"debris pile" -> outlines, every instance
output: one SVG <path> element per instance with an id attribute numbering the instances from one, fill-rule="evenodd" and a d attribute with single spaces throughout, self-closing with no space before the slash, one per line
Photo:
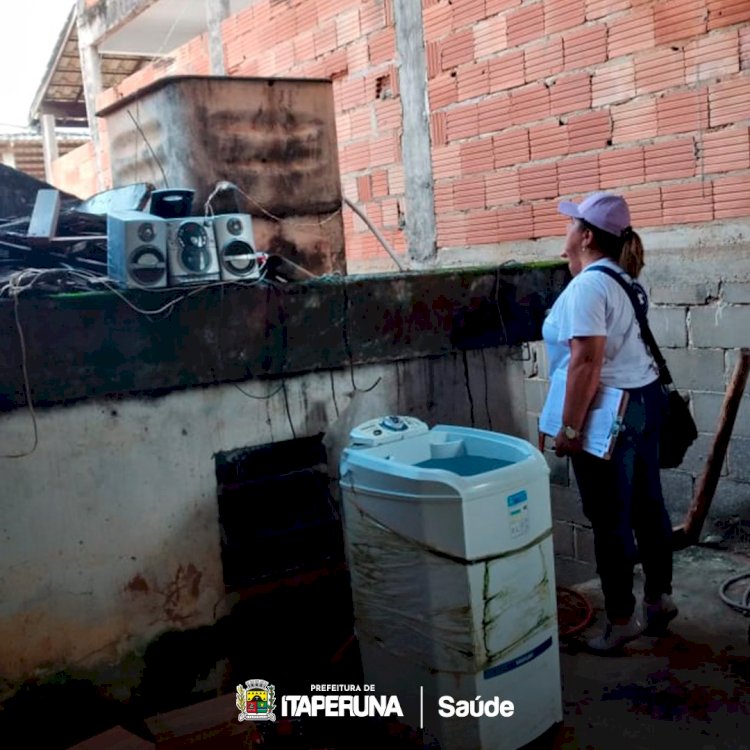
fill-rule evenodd
<path id="1" fill-rule="evenodd" d="M 25 287 L 45 294 L 105 287 L 118 282 L 108 277 L 108 216 L 124 212 L 141 212 L 147 220 L 152 200 L 160 194 L 151 183 L 138 183 L 107 190 L 84 200 L 57 190 L 45 183 L 5 165 L 0 165 L 0 296 L 9 296 Z M 262 278 L 271 281 L 285 282 L 305 280 L 316 276 L 281 256 L 257 252 L 257 259 L 263 266 Z M 204 209 L 213 213 L 213 208 L 207 205 Z M 237 264 L 237 255 L 231 260 Z"/>

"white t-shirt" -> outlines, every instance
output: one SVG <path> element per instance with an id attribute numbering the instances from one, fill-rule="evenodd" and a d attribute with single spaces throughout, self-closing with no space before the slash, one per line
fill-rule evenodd
<path id="1" fill-rule="evenodd" d="M 576 275 L 554 304 L 543 324 L 542 334 L 548 350 L 550 377 L 557 368 L 567 369 L 570 358 L 570 339 L 574 337 L 606 336 L 601 378 L 602 384 L 622 388 L 638 388 L 653 382 L 658 376 L 658 369 L 640 334 L 640 328 L 630 299 L 616 280 L 601 272 L 587 270 Z M 620 273 L 627 282 L 633 281 L 614 260 L 602 259 L 593 265 L 606 265 Z"/>

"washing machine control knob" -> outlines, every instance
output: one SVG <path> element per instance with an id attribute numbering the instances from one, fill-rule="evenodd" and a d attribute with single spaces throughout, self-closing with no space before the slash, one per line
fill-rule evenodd
<path id="1" fill-rule="evenodd" d="M 387 430 L 399 432 L 404 431 L 408 429 L 408 425 L 400 416 L 392 415 L 384 418 L 381 423 L 382 427 Z"/>
<path id="2" fill-rule="evenodd" d="M 414 417 L 391 415 L 377 417 L 359 425 L 350 432 L 350 448 L 374 447 L 409 438 L 415 437 L 428 432 L 430 428 L 424 423 Z"/>

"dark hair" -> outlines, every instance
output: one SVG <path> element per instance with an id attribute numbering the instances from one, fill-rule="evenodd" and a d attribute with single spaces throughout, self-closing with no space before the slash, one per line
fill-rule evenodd
<path id="1" fill-rule="evenodd" d="M 615 261 L 634 279 L 638 277 L 644 265 L 644 250 L 640 237 L 631 227 L 627 227 L 620 236 L 614 235 L 588 223 L 582 219 L 578 219 L 583 227 L 591 231 L 597 248 L 607 257 Z"/>

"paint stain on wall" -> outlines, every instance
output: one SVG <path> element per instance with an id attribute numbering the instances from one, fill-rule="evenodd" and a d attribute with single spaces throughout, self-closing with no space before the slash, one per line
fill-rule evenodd
<path id="1" fill-rule="evenodd" d="M 148 592 L 150 589 L 148 583 L 143 576 L 137 574 L 132 577 L 124 587 L 126 591 L 135 592 Z"/>
<path id="2" fill-rule="evenodd" d="M 152 580 L 150 584 L 142 574 L 135 574 L 124 587 L 125 591 L 137 594 L 153 594 L 161 600 L 159 608 L 163 610 L 167 622 L 174 623 L 181 623 L 192 615 L 192 606 L 198 598 L 201 592 L 201 582 L 203 574 L 191 562 L 185 566 L 179 565 L 175 573 L 163 586 Z"/>

